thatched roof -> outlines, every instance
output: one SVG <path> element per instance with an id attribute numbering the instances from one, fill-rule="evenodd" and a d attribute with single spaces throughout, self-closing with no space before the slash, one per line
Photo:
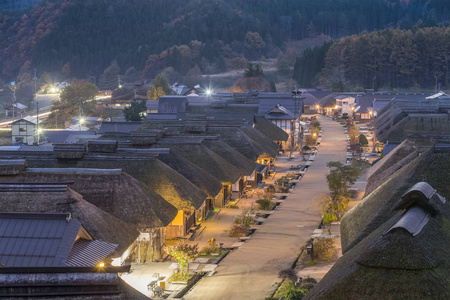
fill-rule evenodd
<path id="1" fill-rule="evenodd" d="M 111 243 L 118 244 L 117 252 L 122 253 L 135 241 L 139 234 L 135 227 L 122 221 L 110 214 L 89 203 L 79 194 L 67 187 L 63 192 L 58 190 L 52 191 L 47 190 L 42 192 L 22 191 L 16 191 L 0 192 L 0 211 L 5 212 L 31 212 L 54 213 L 65 213 L 70 212 L 73 218 L 80 221 L 94 239 Z"/>
<path id="2" fill-rule="evenodd" d="M 290 137 L 289 136 L 286 132 L 270 121 L 265 118 L 256 118 L 255 122 L 255 126 L 254 128 L 258 130 L 268 137 L 269 138 L 274 141 L 286 141 Z"/>
<path id="3" fill-rule="evenodd" d="M 218 135 L 222 140 L 242 154 L 253 161 L 257 159 L 260 154 L 266 152 L 274 156 L 278 153 L 278 147 L 273 141 L 258 130 L 246 124 L 241 120 L 229 119 L 215 119 L 213 120 L 206 120 L 206 124 L 205 131 L 199 132 L 200 135 Z M 190 120 L 166 120 L 150 121 L 146 120 L 138 130 L 144 131 L 148 129 L 166 129 L 166 135 L 174 136 L 193 135 L 193 132 L 185 132 L 185 123 Z"/>
<path id="4" fill-rule="evenodd" d="M 209 173 L 180 155 L 176 153 L 172 153 L 168 154 L 159 154 L 158 159 L 182 175 L 187 179 L 193 183 L 198 187 L 205 193 L 212 198 L 216 197 L 219 192 L 222 190 L 222 185 L 219 180 L 218 180 Z"/>
<path id="5" fill-rule="evenodd" d="M 416 183 L 422 181 L 428 182 L 434 188 L 438 190 L 440 194 L 450 200 L 450 186 L 447 179 L 450 178 L 450 153 L 435 153 L 434 150 L 430 149 L 399 170 L 367 196 L 344 216 L 341 223 L 341 239 L 343 252 L 348 251 L 369 235 L 388 220 L 396 213 L 391 210 L 399 204 L 403 193 Z"/>
<path id="6" fill-rule="evenodd" d="M 105 170 L 101 169 L 63 168 L 32 168 L 27 170 L 19 176 L 13 177 L 0 178 L 3 181 L 28 182 L 73 182 L 70 187 L 82 195 L 85 200 L 120 219 L 123 221 L 134 225 L 136 229 L 143 230 L 149 228 L 164 227 L 168 225 L 176 215 L 177 211 L 173 206 L 171 210 L 161 211 L 157 204 L 164 201 L 159 195 L 153 192 L 148 192 L 142 183 L 120 170 L 113 172 L 109 169 Z"/>
<path id="7" fill-rule="evenodd" d="M 18 174 L 25 169 L 26 165 L 26 160 L 22 159 L 10 159 L 4 160 L 6 159 L 2 159 L 1 161 L 0 159 L 0 175 L 13 175 Z"/>
<path id="8" fill-rule="evenodd" d="M 437 212 L 433 215 L 423 214 L 419 219 L 417 213 L 423 211 L 420 205 L 411 207 L 408 211 L 392 211 L 384 222 L 370 233 L 366 238 L 345 253 L 319 283 L 314 288 L 305 299 L 429 299 L 450 299 L 450 235 L 450 204 L 437 201 Z M 419 222 L 422 227 L 416 232 L 411 232 L 411 229 L 416 230 Z"/>
<path id="9" fill-rule="evenodd" d="M 254 170 L 256 165 L 255 161 L 249 159 L 235 149 L 230 146 L 222 140 L 216 140 L 206 139 L 201 143 L 216 153 L 223 158 L 236 167 L 241 171 L 243 175 L 251 175 Z"/>
<path id="10" fill-rule="evenodd" d="M 111 155 L 104 156 L 100 159 L 82 159 L 78 161 L 73 166 L 73 162 L 57 161 L 47 162 L 36 160 L 28 160 L 30 166 L 42 167 L 51 163 L 55 167 L 69 167 L 88 168 L 111 169 L 121 168 L 124 171 L 142 183 L 146 194 L 155 202 L 156 212 L 160 212 L 158 216 L 164 223 L 170 223 L 174 217 L 174 207 L 177 209 L 198 209 L 207 197 L 199 188 L 180 174 L 159 160 L 145 156 L 136 156 L 126 159 L 120 153 Z M 155 193 L 161 197 L 154 197 Z"/>
<path id="11" fill-rule="evenodd" d="M 216 153 L 209 149 L 205 146 L 201 144 L 181 144 L 177 145 L 170 145 L 173 153 L 178 154 L 201 168 L 206 171 L 210 174 L 215 178 L 221 182 L 234 183 L 238 180 L 242 173 L 239 169 L 220 156 Z M 161 143 L 165 142 L 162 139 Z"/>
<path id="12" fill-rule="evenodd" d="M 278 153 L 278 145 L 271 139 L 264 135 L 263 133 L 256 129 L 250 126 L 246 125 L 245 125 L 241 127 L 242 131 L 253 140 L 253 142 L 258 144 L 263 150 L 263 152 L 259 154 L 266 153 L 267 153 L 273 156 L 271 157 L 275 157 Z"/>
<path id="13" fill-rule="evenodd" d="M 368 187 L 366 187 L 366 196 L 375 188 L 387 178 L 391 175 L 397 170 L 406 164 L 397 164 L 401 161 L 406 157 L 416 151 L 416 146 L 413 140 L 405 140 L 399 145 L 389 153 L 377 162 L 368 170 L 367 177 Z"/>

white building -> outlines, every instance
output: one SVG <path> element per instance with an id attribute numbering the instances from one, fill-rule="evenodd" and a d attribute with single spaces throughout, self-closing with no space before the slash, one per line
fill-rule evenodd
<path id="1" fill-rule="evenodd" d="M 355 99 L 354 97 L 342 95 L 343 96 L 340 96 L 336 97 L 336 104 L 339 110 L 340 109 L 341 110 L 341 114 L 347 113 L 350 116 L 352 112 L 350 108 L 355 106 Z"/>
<path id="2" fill-rule="evenodd" d="M 38 133 L 38 122 L 35 117 L 27 116 L 23 118 L 16 121 L 11 124 L 12 134 L 12 145 L 22 144 L 29 145 L 37 144 L 38 140 L 37 131 Z"/>

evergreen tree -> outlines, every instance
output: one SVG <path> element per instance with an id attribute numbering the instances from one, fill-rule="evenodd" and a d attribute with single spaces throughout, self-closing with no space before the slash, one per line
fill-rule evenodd
<path id="1" fill-rule="evenodd" d="M 144 116 L 144 114 L 146 111 L 146 105 L 145 101 L 133 101 L 130 106 L 131 107 L 127 107 L 123 110 L 125 118 L 128 121 L 141 121 Z"/>

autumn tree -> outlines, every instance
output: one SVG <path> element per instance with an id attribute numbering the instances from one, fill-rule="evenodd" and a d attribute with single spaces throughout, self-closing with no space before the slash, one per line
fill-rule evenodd
<path id="1" fill-rule="evenodd" d="M 147 99 L 151 101 L 155 101 L 159 100 L 159 98 L 165 95 L 165 94 L 162 88 L 160 87 L 151 86 L 147 93 Z"/>
<path id="2" fill-rule="evenodd" d="M 349 188 L 351 184 L 354 184 L 362 171 L 354 162 L 350 165 L 344 165 L 339 162 L 330 162 L 326 164 L 330 169 L 330 173 L 326 177 L 330 192 L 330 196 L 322 194 L 312 200 L 318 204 L 324 217 L 324 222 L 329 223 L 340 219 L 347 208 L 351 195 Z"/>
<path id="3" fill-rule="evenodd" d="M 197 257 L 198 253 L 198 244 L 194 245 L 191 245 L 179 243 L 178 244 L 174 246 L 170 246 L 166 248 L 166 252 L 170 255 L 175 258 L 179 265 L 180 271 L 182 277 L 188 274 L 189 262 L 189 260 L 193 260 Z"/>

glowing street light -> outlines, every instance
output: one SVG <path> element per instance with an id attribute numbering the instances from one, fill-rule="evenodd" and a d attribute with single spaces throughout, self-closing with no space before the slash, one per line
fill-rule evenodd
<path id="1" fill-rule="evenodd" d="M 206 93 L 209 97 L 212 93 L 212 90 L 210 89 L 206 89 Z"/>
<path id="2" fill-rule="evenodd" d="M 317 135 L 314 131 L 313 136 L 314 139 L 315 137 L 316 139 Z"/>
<path id="3" fill-rule="evenodd" d="M 98 266 L 102 268 L 105 266 L 104 262 L 100 262 Z"/>

